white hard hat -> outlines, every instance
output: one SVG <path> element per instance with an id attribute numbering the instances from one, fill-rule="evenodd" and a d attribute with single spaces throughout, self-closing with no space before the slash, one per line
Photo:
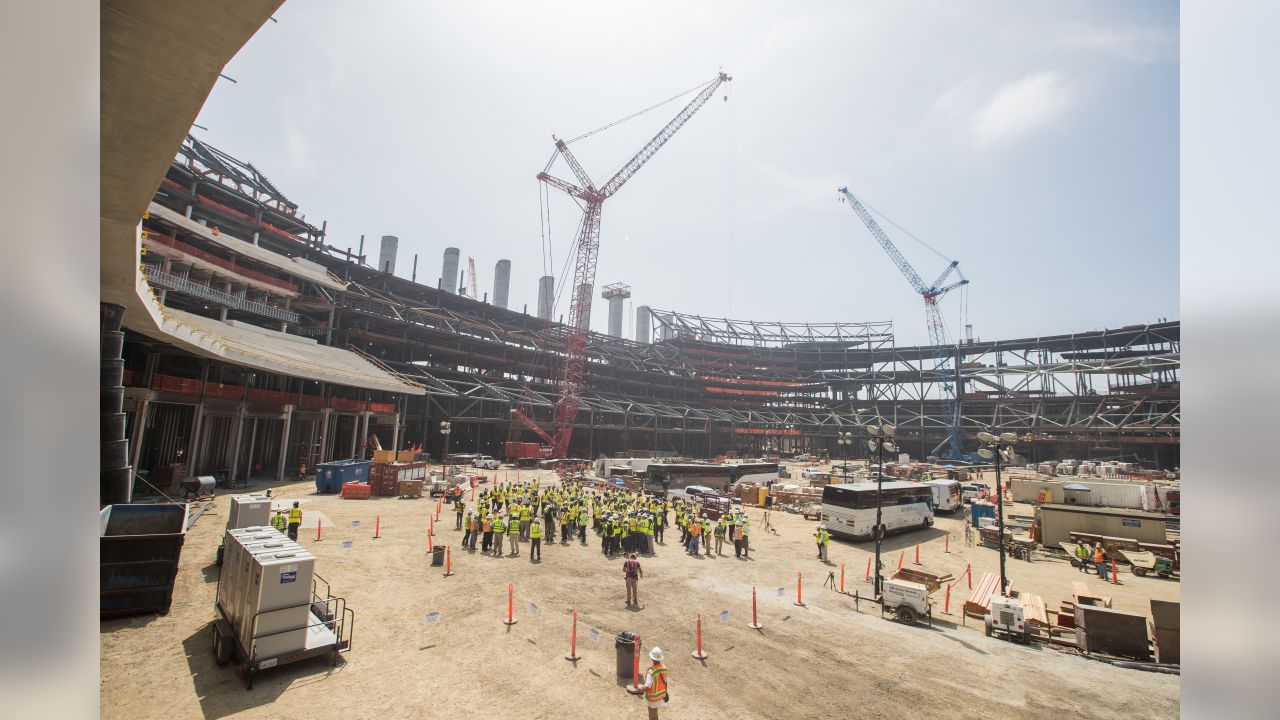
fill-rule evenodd
<path id="1" fill-rule="evenodd" d="M 650 651 L 649 656 L 653 661 L 658 662 L 662 662 L 664 657 L 662 649 L 659 647 L 655 647 Z"/>

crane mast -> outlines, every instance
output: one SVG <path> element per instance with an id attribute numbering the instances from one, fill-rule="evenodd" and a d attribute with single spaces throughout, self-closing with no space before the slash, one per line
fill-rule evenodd
<path id="1" fill-rule="evenodd" d="M 596 274 L 603 203 L 621 189 L 715 93 L 718 88 L 733 78 L 722 72 L 711 81 L 611 178 L 604 185 L 597 188 L 563 139 L 555 138 L 557 153 L 563 157 L 577 180 L 577 184 L 552 176 L 545 170 L 537 175 L 538 180 L 558 189 L 576 199 L 583 205 L 583 216 L 576 243 L 573 283 L 570 287 L 570 305 L 565 353 L 559 377 L 559 397 L 554 410 L 554 451 L 557 457 L 566 457 L 581 401 L 594 281 Z M 511 414 L 527 427 L 537 425 L 514 408 Z"/>
<path id="2" fill-rule="evenodd" d="M 926 284 L 859 200 L 844 186 L 837 190 L 858 216 L 900 271 L 924 301 L 927 330 L 935 361 L 933 373 L 934 380 L 940 384 L 943 392 L 944 413 L 947 423 L 947 436 L 943 443 L 934 448 L 934 453 L 945 444 L 948 448 L 947 457 L 959 459 L 963 456 L 960 435 L 958 403 L 946 363 L 951 359 L 945 324 L 937 301 L 948 292 L 969 282 L 963 278 L 949 285 L 943 285 L 953 271 L 959 274 L 958 261 L 952 261 L 931 285 Z"/>

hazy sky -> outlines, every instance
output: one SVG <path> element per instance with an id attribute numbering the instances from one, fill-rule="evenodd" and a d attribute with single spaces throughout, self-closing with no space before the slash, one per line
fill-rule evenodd
<path id="1" fill-rule="evenodd" d="M 409 277 L 413 253 L 420 253 L 418 279 L 434 284 L 448 245 L 476 259 L 480 291 L 492 293 L 494 263 L 504 257 L 513 263 L 510 307 L 536 309 L 536 279 L 545 272 L 536 176 L 554 150 L 552 135 L 573 138 L 711 79 L 721 67 L 734 77 L 604 208 L 592 328 L 606 328 L 601 286 L 621 280 L 633 286 L 631 304 L 722 317 L 793 321 L 893 320 L 900 345 L 927 340 L 922 302 L 836 191 L 842 185 L 934 248 L 959 261 L 970 284 L 968 313 L 978 338 L 997 339 L 1082 331 L 1178 317 L 1178 7 L 1176 2 L 591 2 L 329 2 L 292 0 L 266 24 L 229 65 L 199 117 L 197 136 L 258 167 L 316 223 L 327 219 L 331 245 L 355 248 L 362 233 L 375 259 L 380 235 L 400 236 L 398 274 Z M 688 101 L 689 96 L 572 146 L 595 182 L 603 183 Z M 551 243 L 557 281 L 581 213 L 570 200 L 552 190 Z M 927 282 L 946 266 L 941 259 L 885 221 L 880 222 Z M 961 332 L 959 292 L 942 304 L 952 333 Z M 561 161 L 552 173 L 573 178 Z"/>

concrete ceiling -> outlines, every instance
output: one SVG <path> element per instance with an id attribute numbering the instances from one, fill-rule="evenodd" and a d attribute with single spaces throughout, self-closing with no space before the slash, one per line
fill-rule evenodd
<path id="1" fill-rule="evenodd" d="M 231 357 L 217 335 L 194 333 L 177 312 L 166 314 L 139 271 L 139 224 L 166 172 L 225 65 L 284 2 L 281 0 L 102 0 L 101 16 L 100 283 L 101 300 L 126 306 L 125 327 L 201 355 L 268 371 L 349 385 L 422 394 L 421 388 L 410 387 L 365 360 L 372 378 L 356 382 L 343 375 L 287 367 L 270 360 L 270 349 Z"/>
<path id="2" fill-rule="evenodd" d="M 101 134 L 100 159 L 100 202 L 101 300 L 126 305 L 126 324 L 132 328 L 149 324 L 158 330 L 159 312 L 139 294 L 137 263 L 139 244 L 137 225 L 224 66 L 282 4 L 284 0 L 184 0 L 165 2 L 150 0 L 105 0 L 101 3 L 100 88 Z"/>

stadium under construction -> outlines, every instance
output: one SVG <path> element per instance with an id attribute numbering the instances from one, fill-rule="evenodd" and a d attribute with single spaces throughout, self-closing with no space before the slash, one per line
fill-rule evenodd
<path id="1" fill-rule="evenodd" d="M 495 303 L 458 284 L 458 249 L 446 249 L 442 274 L 429 282 L 418 282 L 418 257 L 409 280 L 394 274 L 395 238 L 374 264 L 361 247 L 336 248 L 260 170 L 189 135 L 170 165 L 139 229 L 141 271 L 159 315 L 155 323 L 126 322 L 124 383 L 131 465 L 141 472 L 182 462 L 192 475 L 221 474 L 232 482 L 251 475 L 281 479 L 328 459 L 358 456 L 376 439 L 383 448 L 419 447 L 439 458 L 444 440 L 437 427 L 444 419 L 452 424 L 451 451 L 500 455 L 507 440 L 538 440 L 528 423 L 551 426 L 570 326 Z M 937 373 L 934 347 L 897 345 L 892 322 L 770 322 L 710 318 L 642 306 L 637 311 L 637 340 L 590 332 L 569 458 L 644 452 L 692 457 L 821 451 L 839 458 L 838 435 L 880 418 L 897 424 L 902 450 L 922 459 L 946 441 L 949 424 L 941 383 L 952 385 L 961 441 L 969 447 L 982 429 L 1017 433 L 1028 461 L 1065 457 L 1122 460 L 1168 469 L 1179 463 L 1179 322 L 1167 322 L 1044 337 L 960 343 L 948 349 L 947 373 Z M 503 260 L 495 270 L 495 295 L 506 304 L 511 263 Z"/>

